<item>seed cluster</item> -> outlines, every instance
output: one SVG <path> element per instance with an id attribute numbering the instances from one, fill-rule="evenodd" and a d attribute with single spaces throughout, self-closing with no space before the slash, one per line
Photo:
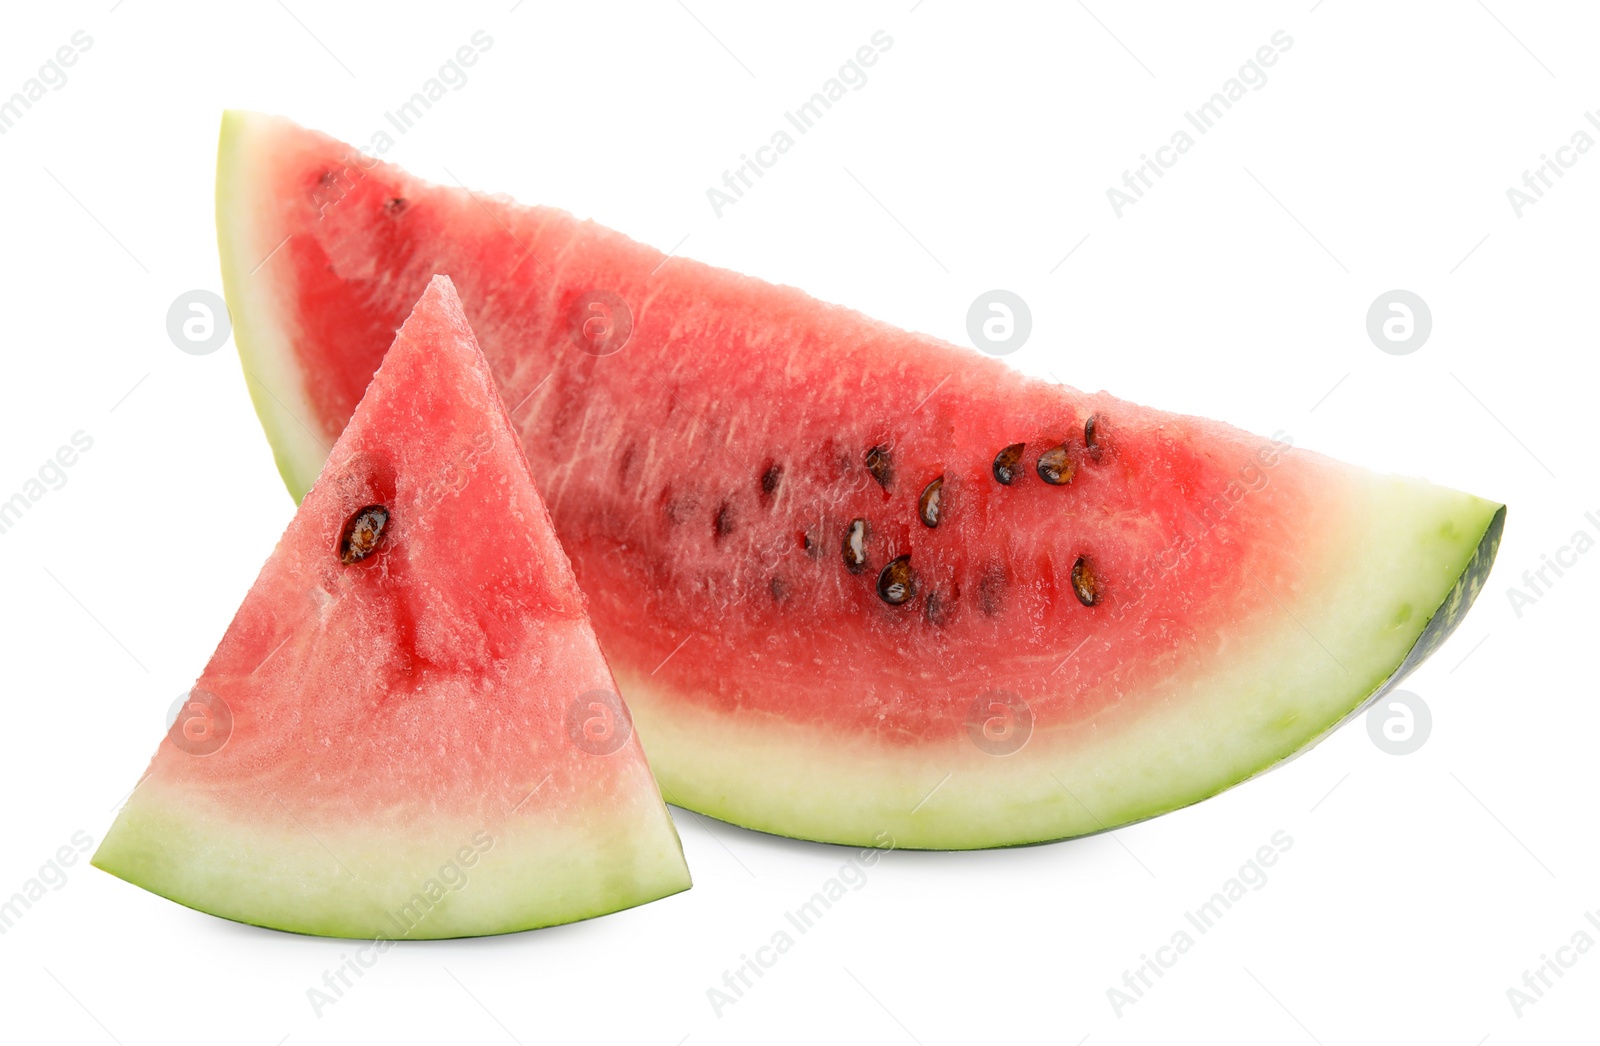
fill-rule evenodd
<path id="1" fill-rule="evenodd" d="M 876 584 L 877 595 L 889 606 L 899 606 L 911 601 L 918 589 L 909 553 L 892 558 L 880 571 Z M 1052 486 L 1070 485 L 1077 470 L 1065 441 L 1041 451 L 1033 466 L 1040 479 Z M 867 520 L 858 517 L 850 522 L 841 541 L 841 554 L 848 572 L 858 575 L 867 568 Z M 1100 600 L 1102 583 L 1087 557 L 1077 556 L 1070 574 L 1075 597 L 1084 607 L 1092 607 Z M 1021 442 L 1008 445 L 995 454 L 990 470 L 995 480 L 1003 486 L 1013 486 L 1024 474 L 1022 463 L 1027 444 Z M 924 487 L 918 499 L 917 512 L 920 523 L 931 529 L 940 526 L 944 477 L 941 473 Z M 895 474 L 891 453 L 886 445 L 876 445 L 867 451 L 863 460 L 868 473 L 888 493 Z M 1104 416 L 1094 413 L 1084 425 L 1084 446 L 1090 460 L 1100 462 L 1110 445 Z M 927 620 L 939 623 L 945 618 L 944 601 L 936 591 L 927 594 Z M 777 484 L 772 468 L 762 478 L 763 493 L 770 496 Z M 808 536 L 805 547 L 812 548 Z"/>

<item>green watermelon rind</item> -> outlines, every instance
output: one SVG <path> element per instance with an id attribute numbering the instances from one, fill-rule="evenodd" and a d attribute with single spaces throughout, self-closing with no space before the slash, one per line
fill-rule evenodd
<path id="1" fill-rule="evenodd" d="M 1316 599 L 1284 608 L 1274 640 L 1240 661 L 1241 682 L 1229 688 L 1215 687 L 1214 700 L 1187 699 L 1140 723 L 1102 723 L 1112 740 L 1103 749 L 1053 741 L 1041 726 L 1020 753 L 1000 759 L 961 742 L 917 754 L 864 745 L 855 751 L 790 724 L 761 723 L 759 744 L 745 743 L 716 717 L 701 714 L 679 695 L 656 694 L 649 679 L 616 672 L 668 802 L 753 830 L 828 843 L 940 850 L 980 849 L 1044 843 L 1115 829 L 1198 803 L 1292 760 L 1382 698 L 1442 643 L 1466 616 L 1492 565 L 1503 528 L 1505 506 L 1420 481 L 1373 476 L 1374 495 L 1394 498 L 1394 516 L 1375 516 L 1374 528 L 1390 530 L 1411 519 L 1411 534 L 1394 540 L 1393 562 L 1362 562 L 1356 557 L 1373 543 L 1353 535 L 1334 558 L 1350 557 L 1342 577 L 1383 576 L 1400 596 L 1376 603 L 1343 634 L 1317 617 Z M 1330 581 L 1328 602 L 1360 598 L 1360 582 L 1349 582 L 1336 592 Z M 1301 678 L 1301 686 L 1273 686 L 1274 679 Z M 1410 566 L 1415 576 L 1408 583 L 1395 578 Z M 1380 627 L 1403 616 L 1404 626 Z M 737 753 L 755 751 L 747 765 Z"/>
<path id="2" fill-rule="evenodd" d="M 315 835 L 286 816 L 284 825 L 242 824 L 196 806 L 191 795 L 164 796 L 146 781 L 133 793 L 91 863 L 136 886 L 200 912 L 250 925 L 306 935 L 354 939 L 428 940 L 504 934 L 576 922 L 636 907 L 690 889 L 691 883 L 671 820 L 659 802 L 612 810 L 589 817 L 580 828 L 526 822 L 508 839 L 508 825 L 462 821 L 453 827 L 437 824 L 403 839 L 357 824 L 343 831 L 320 826 Z M 663 841 L 655 852 L 641 850 L 641 840 Z M 459 855 L 471 849 L 470 866 Z"/>
<path id="3" fill-rule="evenodd" d="M 315 416 L 304 394 L 303 375 L 298 372 L 286 314 L 272 298 L 273 281 L 261 276 L 287 244 L 265 242 L 255 235 L 248 215 L 229 205 L 252 198 L 251 181 L 255 168 L 245 153 L 252 113 L 231 110 L 224 113 L 219 137 L 216 194 L 216 216 L 222 279 L 235 343 L 249 394 L 274 456 L 277 470 L 297 503 L 309 492 L 337 435 L 313 430 Z M 264 316 L 275 316 L 275 322 L 260 322 Z"/>

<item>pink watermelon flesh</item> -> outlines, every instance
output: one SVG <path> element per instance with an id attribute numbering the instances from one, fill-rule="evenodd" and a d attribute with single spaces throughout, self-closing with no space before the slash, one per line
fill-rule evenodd
<path id="1" fill-rule="evenodd" d="M 492 934 L 571 921 L 655 900 L 690 886 L 679 843 L 587 617 L 585 605 L 451 283 L 443 277 L 428 282 L 314 485 L 255 582 L 182 712 L 94 858 L 94 864 L 146 889 L 218 916 L 280 929 L 333 936 L 402 939 Z M 349 533 L 347 522 L 380 505 L 386 516 L 374 546 Z"/>
<path id="2" fill-rule="evenodd" d="M 359 397 L 407 301 L 435 270 L 453 275 L 480 338 L 669 801 L 747 826 L 811 839 L 954 848 L 1015 844 L 1097 831 L 1195 802 L 1303 750 L 1441 643 L 1479 591 L 1500 536 L 1503 506 L 1417 480 L 1378 475 L 1222 425 L 1027 379 L 994 360 L 749 277 L 673 257 L 562 212 L 429 184 L 283 119 L 234 112 L 223 120 L 217 213 L 225 283 L 249 387 L 291 492 L 303 494 Z M 1020 443 L 1012 484 L 996 481 L 997 455 Z M 929 484 L 942 476 L 936 527 L 921 519 Z"/>

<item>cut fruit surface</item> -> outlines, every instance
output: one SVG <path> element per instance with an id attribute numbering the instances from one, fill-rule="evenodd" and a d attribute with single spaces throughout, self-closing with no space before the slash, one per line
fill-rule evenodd
<path id="1" fill-rule="evenodd" d="M 669 801 L 753 828 L 826 841 L 959 848 L 1017 844 L 1094 832 L 1186 805 L 1257 773 L 1314 743 L 1443 641 L 1479 591 L 1499 540 L 1503 506 L 1423 481 L 1379 475 L 1226 426 L 1028 379 L 989 358 L 748 277 L 673 257 L 562 212 L 432 185 L 279 118 L 233 113 L 224 118 L 218 177 L 219 244 L 238 346 L 282 474 L 297 497 L 321 468 L 322 446 L 340 432 L 410 295 L 436 270 L 454 276 L 489 360 Z"/>
<path id="2" fill-rule="evenodd" d="M 234 920 L 310 934 L 399 940 L 493 934 L 572 921 L 652 901 L 690 886 L 679 842 L 585 612 L 585 604 L 449 280 L 429 281 L 312 488 L 253 586 L 149 767 L 93 858 L 96 866 L 179 903 Z"/>

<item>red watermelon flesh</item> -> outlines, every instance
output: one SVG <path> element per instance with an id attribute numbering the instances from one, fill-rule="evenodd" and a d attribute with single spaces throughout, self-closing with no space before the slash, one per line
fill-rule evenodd
<path id="1" fill-rule="evenodd" d="M 492 934 L 571 921 L 651 901 L 690 886 L 679 843 L 585 612 L 585 604 L 449 279 L 429 281 L 312 488 L 238 611 L 180 715 L 93 860 L 100 868 L 186 905 L 235 920 L 311 934 L 398 939 Z"/>
<path id="2" fill-rule="evenodd" d="M 669 800 L 747 826 L 814 839 L 935 847 L 1000 846 L 1092 832 L 1197 801 L 1304 749 L 1419 661 L 1454 627 L 1481 586 L 1499 538 L 1503 506 L 1421 481 L 1378 475 L 1223 425 L 1027 379 L 992 359 L 745 276 L 664 254 L 564 212 L 429 184 L 283 119 L 234 113 L 224 119 L 218 182 L 219 234 L 226 288 L 252 395 L 292 493 L 303 493 L 356 401 L 409 297 L 437 270 L 453 275 L 480 338 Z"/>

